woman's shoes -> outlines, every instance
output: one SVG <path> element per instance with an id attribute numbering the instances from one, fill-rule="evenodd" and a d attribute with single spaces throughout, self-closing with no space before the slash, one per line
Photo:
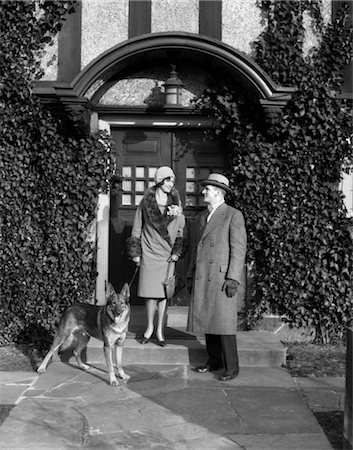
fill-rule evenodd
<path id="1" fill-rule="evenodd" d="M 151 336 L 147 337 L 144 335 L 143 335 L 141 340 L 141 344 L 147 344 L 150 340 L 152 336 L 153 333 L 152 332 Z M 159 339 L 158 336 L 156 336 L 157 340 L 157 344 L 162 347 L 165 347 L 167 345 L 165 340 L 163 339 Z"/>
<path id="2" fill-rule="evenodd" d="M 167 345 L 164 339 L 162 340 L 157 339 L 157 342 L 159 346 L 164 347 Z M 150 338 L 146 338 L 144 335 L 141 341 L 141 344 L 147 344 L 150 340 Z"/>
<path id="3" fill-rule="evenodd" d="M 166 345 L 166 343 L 164 339 L 162 340 L 160 340 L 157 338 L 158 345 L 162 347 L 165 347 Z"/>
<path id="4" fill-rule="evenodd" d="M 153 328 L 152 331 L 149 336 L 150 337 L 146 337 L 146 333 L 147 331 L 146 329 L 142 337 L 141 344 L 147 344 L 150 340 L 152 336 L 153 332 Z"/>
<path id="5" fill-rule="evenodd" d="M 166 343 L 163 337 L 162 338 L 162 334 L 157 331 L 156 336 L 157 340 L 157 344 L 162 347 L 165 347 L 166 345 Z"/>

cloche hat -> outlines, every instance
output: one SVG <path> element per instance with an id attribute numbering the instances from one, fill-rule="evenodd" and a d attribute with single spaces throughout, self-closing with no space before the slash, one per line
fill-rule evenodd
<path id="1" fill-rule="evenodd" d="M 171 177 L 172 177 L 176 178 L 174 173 L 172 169 L 170 167 L 166 166 L 161 166 L 156 170 L 154 178 L 155 179 L 155 183 L 157 184 L 161 183 L 164 179 Z"/>
<path id="2" fill-rule="evenodd" d="M 221 174 L 217 173 L 210 173 L 208 179 L 206 180 L 202 180 L 200 183 L 201 186 L 211 185 L 222 189 L 228 193 L 233 195 L 233 191 L 229 186 L 230 183 L 228 178 Z"/>

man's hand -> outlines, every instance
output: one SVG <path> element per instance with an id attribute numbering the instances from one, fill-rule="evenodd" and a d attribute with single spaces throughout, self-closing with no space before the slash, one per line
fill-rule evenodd
<path id="1" fill-rule="evenodd" d="M 223 291 L 225 290 L 227 297 L 233 297 L 235 294 L 237 290 L 239 283 L 235 280 L 227 278 L 223 285 L 222 290 Z"/>

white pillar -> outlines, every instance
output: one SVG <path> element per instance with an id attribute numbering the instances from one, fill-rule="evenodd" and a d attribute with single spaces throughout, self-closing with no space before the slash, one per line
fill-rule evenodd
<path id="1" fill-rule="evenodd" d="M 105 304 L 105 290 L 108 282 L 109 256 L 109 227 L 110 205 L 110 195 L 101 193 L 98 197 L 97 220 L 97 243 L 96 247 L 97 251 L 97 259 L 96 257 L 98 275 L 96 281 L 96 298 L 99 305 Z"/>
<path id="2" fill-rule="evenodd" d="M 110 193 L 105 194 L 100 193 L 98 197 L 97 216 L 96 218 L 97 222 L 97 246 L 96 244 L 97 252 L 96 258 L 97 264 L 96 295 L 97 303 L 99 305 L 105 304 L 106 301 L 105 292 L 108 281 L 109 271 L 109 232 L 110 210 Z M 110 126 L 106 121 L 99 120 L 98 125 L 100 130 L 106 130 L 110 135 Z"/>

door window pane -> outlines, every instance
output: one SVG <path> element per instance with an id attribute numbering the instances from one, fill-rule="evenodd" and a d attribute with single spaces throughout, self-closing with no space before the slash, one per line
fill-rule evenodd
<path id="1" fill-rule="evenodd" d="M 145 189 L 145 182 L 143 181 L 136 181 L 135 186 L 135 190 L 138 192 L 143 192 Z"/>
<path id="2" fill-rule="evenodd" d="M 187 181 L 186 184 L 186 192 L 195 192 L 196 189 L 195 182 L 193 182 Z"/>
<path id="3" fill-rule="evenodd" d="M 132 174 L 132 167 L 130 166 L 124 166 L 122 170 L 122 176 L 124 177 L 131 178 Z"/>
<path id="4" fill-rule="evenodd" d="M 150 174 L 148 175 L 150 179 L 154 179 L 155 173 L 157 169 L 156 167 L 150 167 L 148 173 Z"/>
<path id="5" fill-rule="evenodd" d="M 122 197 L 122 205 L 125 206 L 130 206 L 132 205 L 131 200 L 131 195 L 129 194 L 123 194 Z"/>
<path id="6" fill-rule="evenodd" d="M 135 196 L 135 205 L 138 206 L 141 201 L 143 197 L 143 195 L 138 194 L 136 195 Z"/>
<path id="7" fill-rule="evenodd" d="M 126 192 L 127 191 L 131 191 L 132 189 L 132 181 L 130 180 L 123 180 L 122 185 L 122 190 Z"/>
<path id="8" fill-rule="evenodd" d="M 195 168 L 186 168 L 186 178 L 189 179 L 194 179 L 195 177 Z"/>
<path id="9" fill-rule="evenodd" d="M 136 167 L 136 178 L 144 178 L 145 174 L 145 168 L 143 167 Z"/>
<path id="10" fill-rule="evenodd" d="M 197 198 L 196 196 L 186 195 L 186 206 L 197 206 Z"/>

